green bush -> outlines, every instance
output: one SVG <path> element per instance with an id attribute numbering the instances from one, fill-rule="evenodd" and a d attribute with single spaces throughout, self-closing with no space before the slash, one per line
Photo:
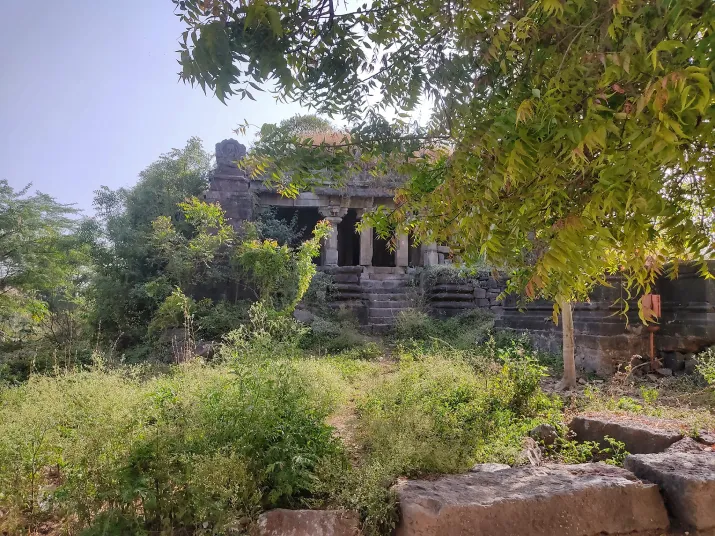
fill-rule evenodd
<path id="1" fill-rule="evenodd" d="M 542 368 L 532 362 L 506 363 L 502 366 L 485 363 L 476 368 L 474 362 L 452 352 L 448 358 L 445 354 L 403 354 L 397 373 L 384 379 L 369 392 L 359 406 L 361 418 L 361 435 L 367 449 L 382 460 L 396 460 L 404 474 L 431 472 L 458 472 L 477 462 L 499 460 L 513 463 L 522 440 L 533 418 L 554 416 L 555 404 L 539 390 L 538 381 L 543 373 Z M 490 446 L 495 442 L 513 444 L 498 454 Z"/>
<path id="2" fill-rule="evenodd" d="M 414 309 L 409 309 L 400 312 L 395 319 L 395 335 L 398 340 L 414 340 L 418 341 L 439 340 L 457 349 L 467 349 L 474 348 L 488 336 L 493 326 L 493 315 L 487 311 L 477 309 L 446 319 L 436 319 L 421 311 Z"/>
<path id="3" fill-rule="evenodd" d="M 48 516 L 67 520 L 74 530 L 87 529 L 87 534 L 158 534 L 180 529 L 195 534 L 218 534 L 238 519 L 254 516 L 259 510 L 278 506 L 297 507 L 314 494 L 318 466 L 339 462 L 343 451 L 324 421 L 330 406 L 306 374 L 285 360 L 238 362 L 232 372 L 193 364 L 174 369 L 174 373 L 156 379 L 140 380 L 137 373 L 87 372 L 50 377 L 33 377 L 26 385 L 3 391 L 0 420 L 0 508 L 7 513 L 0 521 L 0 528 L 13 533 Z"/>
<path id="4" fill-rule="evenodd" d="M 263 359 L 278 357 L 294 356 L 299 354 L 298 346 L 300 341 L 309 330 L 286 313 L 277 312 L 269 308 L 262 302 L 255 302 L 249 309 L 249 322 L 230 332 L 226 335 L 220 353 L 223 358 L 229 361 Z"/>
<path id="5" fill-rule="evenodd" d="M 329 318 L 315 317 L 310 329 L 302 338 L 300 344 L 301 348 L 317 354 L 331 354 L 349 351 L 356 351 L 356 357 L 367 357 L 375 353 L 381 353 L 376 343 L 371 343 L 367 337 L 359 332 L 356 319 L 344 316 L 340 318 Z M 364 351 L 364 355 L 360 355 L 360 350 Z"/>
<path id="6" fill-rule="evenodd" d="M 507 359 L 518 360 L 524 357 L 534 359 L 540 364 L 546 367 L 552 374 L 559 375 L 563 370 L 563 361 L 561 357 L 553 354 L 539 351 L 535 349 L 529 336 L 525 333 L 515 333 L 509 330 L 498 330 L 489 334 L 489 336 L 479 348 L 479 352 L 490 359 L 501 360 Z"/>
<path id="7" fill-rule="evenodd" d="M 206 299 L 198 302 L 196 306 L 195 318 L 196 332 L 197 338 L 208 340 L 219 340 L 225 335 L 250 320 L 249 315 L 250 303 L 243 301 L 235 303 L 230 303 L 225 301 L 213 302 L 210 300 Z"/>
<path id="8" fill-rule="evenodd" d="M 331 304 L 333 304 L 338 293 L 333 276 L 325 272 L 317 272 L 313 277 L 308 288 L 303 298 L 302 303 L 310 310 L 321 316 L 328 316 L 332 313 Z"/>
<path id="9" fill-rule="evenodd" d="M 715 347 L 711 347 L 697 355 L 697 364 L 696 369 L 700 375 L 704 378 L 708 385 L 715 386 Z"/>

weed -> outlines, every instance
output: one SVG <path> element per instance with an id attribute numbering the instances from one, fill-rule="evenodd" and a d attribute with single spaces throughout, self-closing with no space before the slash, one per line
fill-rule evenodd
<path id="1" fill-rule="evenodd" d="M 645 386 L 641 386 L 639 390 L 640 394 L 644 401 L 648 405 L 654 405 L 658 398 L 659 394 L 659 390 L 656 388 L 650 388 Z"/>

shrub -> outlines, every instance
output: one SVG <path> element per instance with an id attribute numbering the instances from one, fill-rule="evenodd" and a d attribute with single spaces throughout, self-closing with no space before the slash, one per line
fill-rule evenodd
<path id="1" fill-rule="evenodd" d="M 256 225 L 257 231 L 262 239 L 275 240 L 278 244 L 293 247 L 297 246 L 306 229 L 298 227 L 298 210 L 294 213 L 290 221 L 279 218 L 277 212 L 277 207 L 264 207 L 258 215 Z"/>
<path id="2" fill-rule="evenodd" d="M 697 362 L 696 369 L 700 375 L 704 378 L 708 385 L 715 386 L 715 347 L 711 347 L 697 355 Z"/>
<path id="3" fill-rule="evenodd" d="M 395 321 L 395 334 L 398 339 L 424 341 L 437 339 L 457 349 L 465 349 L 474 348 L 487 337 L 493 325 L 493 315 L 487 311 L 477 309 L 446 319 L 436 319 L 431 317 L 424 312 L 414 309 L 407 309 L 398 314 Z"/>
<path id="4" fill-rule="evenodd" d="M 629 453 L 625 450 L 625 444 L 605 435 L 604 440 L 609 446 L 602 448 L 598 442 L 592 441 L 579 442 L 567 436 L 563 429 L 561 434 L 552 445 L 544 446 L 545 455 L 549 458 L 560 463 L 573 464 L 578 464 L 602 461 L 610 465 L 622 466 L 625 459 Z"/>
<path id="5" fill-rule="evenodd" d="M 206 340 L 219 340 L 225 335 L 250 320 L 249 315 L 250 304 L 247 302 L 230 303 L 226 301 L 219 301 L 215 303 L 207 299 L 198 302 L 196 307 L 195 320 L 197 337 Z"/>
<path id="6" fill-rule="evenodd" d="M 298 346 L 301 339 L 310 330 L 285 313 L 277 312 L 269 308 L 262 302 L 255 302 L 249 309 L 249 322 L 230 332 L 226 335 L 220 353 L 223 358 L 232 362 L 240 360 L 265 359 L 276 357 L 293 356 L 298 353 Z"/>
<path id="7" fill-rule="evenodd" d="M 169 533 L 180 528 L 195 534 L 218 534 L 237 519 L 254 516 L 260 509 L 281 506 L 298 506 L 315 494 L 317 469 L 322 464 L 341 463 L 342 449 L 324 421 L 330 406 L 306 374 L 285 360 L 253 361 L 249 364 L 237 362 L 232 373 L 195 364 L 175 368 L 173 373 L 156 379 L 140 380 L 139 372 L 126 374 L 97 371 L 62 375 L 54 378 L 34 377 L 26 385 L 3 391 L 0 413 L 0 507 L 9 514 L 0 519 L 0 528 L 15 533 L 21 527 L 21 517 L 34 523 L 49 515 L 64 519 L 76 529 L 88 529 L 87 534 L 128 534 Z"/>
<path id="8" fill-rule="evenodd" d="M 425 472 L 453 472 L 464 470 L 477 461 L 489 461 L 496 453 L 488 446 L 496 440 L 514 443 L 497 457 L 513 463 L 520 444 L 532 417 L 553 413 L 554 403 L 540 392 L 538 382 L 543 370 L 532 362 L 510 363 L 476 370 L 473 364 L 458 354 L 448 359 L 443 355 L 403 355 L 397 373 L 385 379 L 369 392 L 359 406 L 362 430 L 361 435 L 368 449 L 382 460 L 399 460 L 398 464 L 406 474 Z"/>
<path id="9" fill-rule="evenodd" d="M 334 300 L 338 292 L 332 275 L 325 272 L 317 272 L 313 277 L 307 290 L 303 298 L 303 304 L 310 310 L 322 316 L 327 316 L 332 312 L 330 305 Z"/>
<path id="10" fill-rule="evenodd" d="M 435 325 L 435 320 L 431 319 L 425 312 L 415 309 L 407 309 L 399 312 L 395 320 L 395 333 L 397 338 L 419 340 L 426 340 L 436 332 Z"/>
<path id="11" fill-rule="evenodd" d="M 310 330 L 306 332 L 300 343 L 301 348 L 320 354 L 328 354 L 363 349 L 366 355 L 374 353 L 378 347 L 374 343 L 370 343 L 366 336 L 359 333 L 357 323 L 353 318 L 331 319 L 316 317 L 311 325 Z"/>
<path id="12" fill-rule="evenodd" d="M 251 284 L 257 298 L 268 303 L 277 310 L 292 310 L 302 298 L 308 289 L 316 270 L 313 259 L 319 255 L 321 241 L 331 232 L 330 224 L 325 220 L 315 225 L 312 238 L 304 242 L 294 250 L 271 239 L 261 240 L 247 240 L 242 243 L 236 254 L 234 262 L 239 271 L 249 284 Z"/>
<path id="13" fill-rule="evenodd" d="M 524 357 L 533 358 L 540 364 L 548 369 L 552 374 L 560 374 L 563 369 L 563 361 L 559 356 L 549 353 L 539 351 L 535 349 L 528 334 L 524 333 L 517 333 L 507 330 L 498 330 L 490 334 L 484 343 L 479 347 L 479 351 L 486 357 L 497 360 L 511 359 L 512 360 L 518 360 Z"/>

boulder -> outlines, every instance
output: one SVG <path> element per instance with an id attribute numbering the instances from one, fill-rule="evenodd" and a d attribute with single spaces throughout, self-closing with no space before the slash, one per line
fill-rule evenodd
<path id="1" fill-rule="evenodd" d="M 602 448 L 608 447 L 603 437 L 608 436 L 625 444 L 625 449 L 631 454 L 646 454 L 664 452 L 669 446 L 683 438 L 682 434 L 674 429 L 675 425 L 652 418 L 641 417 L 637 420 L 618 419 L 614 417 L 586 416 L 578 416 L 573 418 L 569 426 L 578 441 L 595 441 L 600 443 Z"/>
<path id="2" fill-rule="evenodd" d="M 659 454 L 629 455 L 623 465 L 641 479 L 658 484 L 662 491 L 671 514 L 685 526 L 699 530 L 715 529 L 715 453 L 702 452 L 702 453 L 667 452 Z"/>
<path id="3" fill-rule="evenodd" d="M 216 346 L 214 342 L 210 341 L 201 341 L 203 340 L 197 342 L 194 351 L 194 355 L 198 357 L 209 358 L 213 357 L 216 352 Z"/>
<path id="4" fill-rule="evenodd" d="M 357 536 L 361 534 L 359 527 L 359 519 L 357 513 L 344 510 L 296 510 L 276 509 L 264 513 L 258 518 L 256 536 Z"/>
<path id="5" fill-rule="evenodd" d="M 697 363 L 698 365 L 697 358 L 693 357 L 685 360 L 684 366 L 684 370 L 686 374 L 692 375 L 696 373 L 697 371 Z"/>
<path id="6" fill-rule="evenodd" d="M 536 441 L 547 446 L 553 445 L 556 440 L 559 436 L 557 429 L 552 424 L 540 424 L 534 428 L 529 432 L 529 436 Z"/>
<path id="7" fill-rule="evenodd" d="M 445 476 L 434 480 L 406 480 L 396 486 L 401 517 L 395 536 L 501 536 L 508 535 L 531 536 L 587 536 L 668 529 L 669 523 L 667 512 L 657 486 L 639 481 L 629 471 L 604 464 L 575 465 L 510 468 L 493 472 L 476 472 L 460 475 Z"/>

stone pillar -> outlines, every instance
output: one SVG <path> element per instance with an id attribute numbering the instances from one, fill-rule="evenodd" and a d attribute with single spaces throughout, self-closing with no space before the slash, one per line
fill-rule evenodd
<path id="1" fill-rule="evenodd" d="M 347 209 L 331 206 L 320 208 L 320 212 L 331 225 L 332 228 L 330 233 L 325 239 L 321 255 L 322 266 L 338 266 L 338 225 L 342 220 L 343 216 L 347 213 Z"/>
<path id="2" fill-rule="evenodd" d="M 245 157 L 246 147 L 231 138 L 216 144 L 216 168 L 211 172 L 209 188 L 204 197 L 207 202 L 213 203 L 218 202 L 225 213 L 227 221 L 238 231 L 244 222 L 253 218 L 254 197 L 250 189 L 250 179 L 243 170 L 238 167 L 239 162 Z"/>
<path id="3" fill-rule="evenodd" d="M 373 248 L 373 227 L 366 226 L 362 228 L 360 235 L 360 266 L 372 266 Z"/>
<path id="4" fill-rule="evenodd" d="M 409 242 L 408 235 L 400 233 L 396 237 L 395 265 L 398 267 L 407 267 L 409 263 Z"/>
<path id="5" fill-rule="evenodd" d="M 439 264 L 439 259 L 438 254 L 437 247 L 436 243 L 432 243 L 428 244 L 424 244 L 423 249 L 423 262 L 424 266 L 428 266 L 435 265 Z"/>

